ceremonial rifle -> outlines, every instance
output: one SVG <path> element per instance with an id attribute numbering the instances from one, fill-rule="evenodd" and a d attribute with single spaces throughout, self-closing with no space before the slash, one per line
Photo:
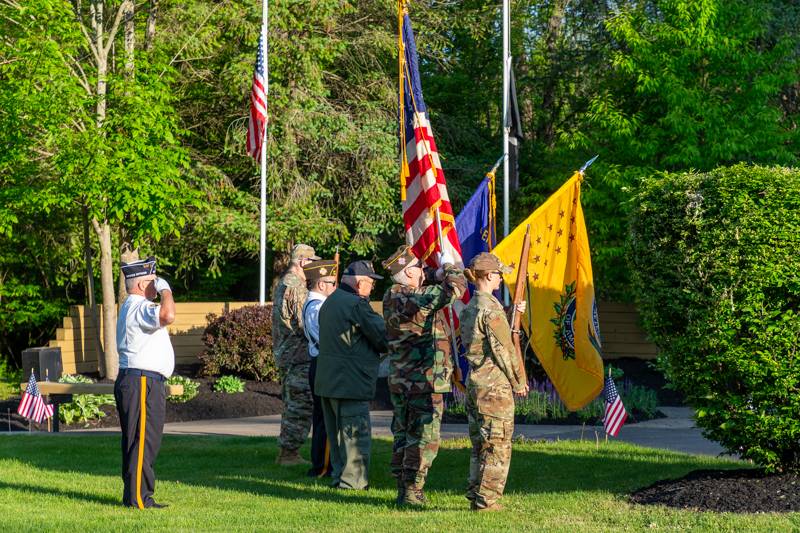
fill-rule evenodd
<path id="1" fill-rule="evenodd" d="M 519 265 L 512 304 L 512 312 L 511 323 L 512 339 L 516 350 L 520 373 L 519 379 L 522 383 L 527 384 L 527 376 L 525 366 L 525 356 L 521 344 L 521 313 L 517 312 L 516 306 L 524 300 L 526 292 L 527 274 L 530 246 L 530 226 L 528 224 L 523 242 Z M 532 312 L 529 308 L 528 312 Z"/>

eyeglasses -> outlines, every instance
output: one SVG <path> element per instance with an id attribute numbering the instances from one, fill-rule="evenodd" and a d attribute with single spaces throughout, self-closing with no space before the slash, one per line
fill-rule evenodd
<path id="1" fill-rule="evenodd" d="M 336 285 L 337 282 L 335 281 L 325 280 L 321 280 L 321 283 L 329 284 L 334 285 Z"/>
<path id="2" fill-rule="evenodd" d="M 365 282 L 369 282 L 371 287 L 375 285 L 376 281 L 370 278 L 366 278 L 368 279 L 363 279 L 359 281 Z"/>

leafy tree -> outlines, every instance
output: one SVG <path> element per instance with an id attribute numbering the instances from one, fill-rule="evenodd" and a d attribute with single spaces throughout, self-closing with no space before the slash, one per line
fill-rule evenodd
<path id="1" fill-rule="evenodd" d="M 14 16 L 2 19 L 4 38 L 0 76 L 3 80 L 3 99 L 11 105 L 3 110 L 5 120 L 18 122 L 19 130 L 12 133 L 15 159 L 21 160 L 23 172 L 11 165 L 2 191 L 6 213 L 0 220 L 7 220 L 6 231 L 13 233 L 14 207 L 24 212 L 60 210 L 74 215 L 81 208 L 86 210 L 99 243 L 105 324 L 115 324 L 114 261 L 113 235 L 115 227 L 124 229 L 133 243 L 159 240 L 162 235 L 176 232 L 184 222 L 183 206 L 198 200 L 182 178 L 187 159 L 178 139 L 181 133 L 170 103 L 170 69 L 154 55 L 152 64 L 141 61 L 133 74 L 129 52 L 118 58 L 112 53 L 123 19 L 133 16 L 133 2 L 109 3 L 94 0 L 88 6 L 55 1 L 34 0 L 10 5 Z M 104 327 L 104 371 L 113 379 L 117 371 L 115 327 Z"/>

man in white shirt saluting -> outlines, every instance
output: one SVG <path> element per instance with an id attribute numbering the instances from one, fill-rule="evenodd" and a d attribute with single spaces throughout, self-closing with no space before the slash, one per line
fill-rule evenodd
<path id="1" fill-rule="evenodd" d="M 174 353 L 166 326 L 172 323 L 175 317 L 175 304 L 170 286 L 165 280 L 156 276 L 156 261 L 153 256 L 144 260 L 120 265 L 129 295 L 120 309 L 117 325 L 117 345 L 119 356 L 120 370 L 115 383 L 114 392 L 122 433 L 122 476 L 124 485 L 123 504 L 138 509 L 167 507 L 153 500 L 155 477 L 153 466 L 158 454 L 162 438 L 166 404 L 165 382 L 174 370 Z M 160 305 L 152 302 L 160 295 Z"/>

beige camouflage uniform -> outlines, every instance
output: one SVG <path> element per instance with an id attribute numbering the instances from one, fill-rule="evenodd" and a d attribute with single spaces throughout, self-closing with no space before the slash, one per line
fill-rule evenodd
<path id="1" fill-rule="evenodd" d="M 502 305 L 492 294 L 476 290 L 461 316 L 462 339 L 467 349 L 466 357 L 471 365 L 468 380 L 467 411 L 472 448 L 467 496 L 476 509 L 492 507 L 503 494 L 511 458 L 511 442 L 514 426 L 514 401 L 512 391 L 522 391 L 526 385 L 519 380 L 520 371 L 508 321 Z"/>
<path id="2" fill-rule="evenodd" d="M 281 448 L 288 451 L 295 451 L 301 447 L 309 433 L 311 427 L 313 403 L 309 380 L 310 360 L 307 341 L 303 329 L 302 309 L 308 293 L 305 281 L 291 271 L 284 275 L 276 288 L 273 301 L 272 326 L 273 353 L 281 378 L 284 409 L 281 419 L 280 435 L 278 441 Z"/>

